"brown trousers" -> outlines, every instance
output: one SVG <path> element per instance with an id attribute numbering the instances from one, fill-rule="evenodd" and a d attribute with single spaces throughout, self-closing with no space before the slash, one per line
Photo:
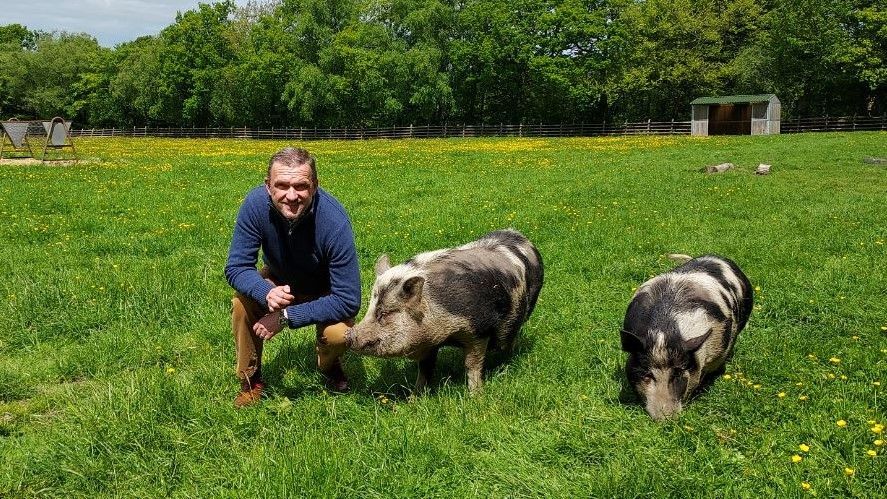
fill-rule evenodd
<path id="1" fill-rule="evenodd" d="M 257 301 L 236 291 L 232 301 L 232 311 L 231 320 L 236 352 L 236 374 L 242 380 L 252 380 L 253 376 L 260 370 L 264 340 L 255 335 L 252 326 L 268 312 Z M 317 363 L 319 370 L 325 374 L 341 367 L 339 360 L 346 349 L 345 333 L 354 323 L 353 318 L 342 322 L 316 324 L 316 344 Z M 296 296 L 296 303 L 303 303 L 318 298 L 307 296 Z M 268 274 L 267 270 L 263 268 L 259 272 L 268 281 L 278 285 Z"/>

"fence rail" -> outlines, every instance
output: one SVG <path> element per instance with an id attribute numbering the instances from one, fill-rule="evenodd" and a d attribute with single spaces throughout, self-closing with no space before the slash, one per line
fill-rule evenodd
<path id="1" fill-rule="evenodd" d="M 540 124 L 433 125 L 368 128 L 300 127 L 270 128 L 266 129 L 242 127 L 145 127 L 88 129 L 84 128 L 72 130 L 71 134 L 76 137 L 163 137 L 186 138 L 215 138 L 305 140 L 352 140 L 375 139 L 431 138 L 512 136 L 517 137 L 576 137 L 626 135 L 690 135 L 691 121 L 656 122 L 648 120 L 640 122 L 612 123 Z M 841 131 L 887 130 L 887 117 L 826 117 L 785 120 L 781 122 L 781 133 Z"/>

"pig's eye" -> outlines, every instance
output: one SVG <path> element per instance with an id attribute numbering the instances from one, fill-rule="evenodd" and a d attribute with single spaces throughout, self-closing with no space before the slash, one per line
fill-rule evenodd
<path id="1" fill-rule="evenodd" d="M 653 373 L 645 373 L 643 376 L 642 380 L 647 383 L 649 383 L 655 381 L 655 377 L 651 374 Z"/>

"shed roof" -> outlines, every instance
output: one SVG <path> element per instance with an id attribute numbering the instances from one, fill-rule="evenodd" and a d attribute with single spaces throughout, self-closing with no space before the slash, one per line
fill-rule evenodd
<path id="1" fill-rule="evenodd" d="M 776 95 L 772 94 L 759 94 L 757 95 L 739 95 L 715 97 L 701 97 L 694 100 L 689 104 L 693 105 L 727 104 L 767 102 Z"/>

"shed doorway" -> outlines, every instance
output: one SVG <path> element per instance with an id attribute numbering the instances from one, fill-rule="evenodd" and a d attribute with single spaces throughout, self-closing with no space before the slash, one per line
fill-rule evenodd
<path id="1" fill-rule="evenodd" d="M 720 105 L 709 105 L 709 114 L 708 118 L 709 128 L 709 135 L 751 135 L 751 104 L 722 104 Z"/>

